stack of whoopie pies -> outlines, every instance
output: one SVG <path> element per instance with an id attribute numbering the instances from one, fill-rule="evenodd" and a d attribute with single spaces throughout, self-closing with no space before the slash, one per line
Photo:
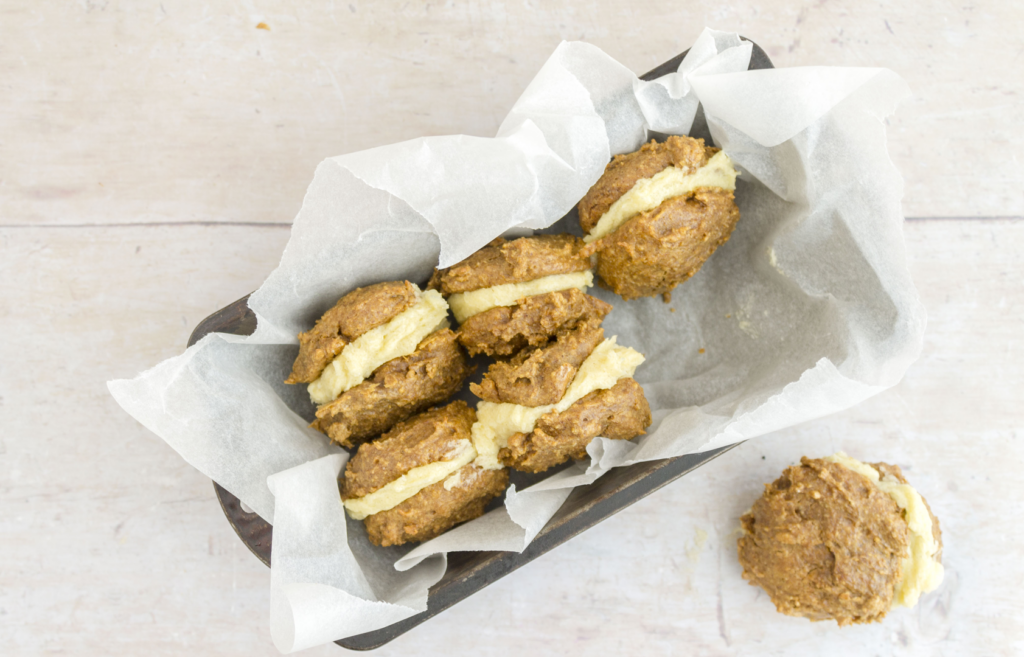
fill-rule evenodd
<path id="1" fill-rule="evenodd" d="M 409 281 L 385 282 L 351 291 L 299 337 L 300 349 L 287 383 L 306 383 L 317 410 L 313 426 L 346 448 L 356 449 L 341 480 L 341 497 L 350 516 L 364 520 L 371 542 L 386 546 L 430 539 L 461 522 L 480 516 L 489 502 L 506 489 L 509 468 L 535 473 L 586 455 L 586 446 L 596 437 L 627 440 L 642 435 L 651 423 L 651 412 L 641 387 L 632 376 L 645 357 L 604 334 L 602 322 L 613 306 L 585 293 L 594 284 L 593 264 L 602 284 L 626 299 L 664 294 L 691 276 L 732 231 L 739 215 L 732 197 L 736 173 L 725 154 L 687 137 L 671 137 L 665 144 L 647 143 L 638 152 L 616 157 L 579 205 L 580 225 L 588 236 L 545 235 L 495 240 L 457 265 L 435 272 L 424 291 Z M 493 358 L 482 380 L 469 388 L 480 399 L 475 410 L 460 400 L 441 406 L 461 389 L 472 370 L 465 353 Z M 449 308 L 459 325 L 453 332 L 448 322 Z"/>

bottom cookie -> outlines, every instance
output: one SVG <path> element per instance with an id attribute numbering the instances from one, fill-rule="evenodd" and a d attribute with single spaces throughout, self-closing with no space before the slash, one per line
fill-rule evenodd
<path id="1" fill-rule="evenodd" d="M 427 336 L 412 354 L 389 361 L 375 370 L 369 379 L 345 392 L 337 399 L 320 407 L 317 411 L 312 427 L 328 435 L 332 441 L 350 449 L 363 442 L 391 429 L 395 424 L 408 418 L 414 414 L 449 398 L 457 392 L 465 379 L 473 371 L 456 341 L 456 334 L 448 329 L 441 329 Z"/>
<path id="2" fill-rule="evenodd" d="M 400 423 L 377 440 L 362 445 L 348 463 L 340 483 L 341 498 L 348 514 L 354 519 L 363 520 L 372 543 L 385 546 L 428 540 L 460 523 L 480 516 L 489 502 L 503 491 L 508 482 L 507 470 L 484 470 L 473 464 L 478 455 L 470 439 L 470 429 L 476 418 L 476 412 L 463 401 L 455 401 L 445 406 L 432 409 Z"/>
<path id="3" fill-rule="evenodd" d="M 611 439 L 630 439 L 643 434 L 652 421 L 650 408 L 640 385 L 633 378 L 622 378 L 612 387 L 591 392 L 560 413 L 550 413 L 541 417 L 530 434 L 516 433 L 509 438 L 507 446 L 499 451 L 498 458 L 502 465 L 526 472 L 541 472 L 570 459 L 579 459 L 586 456 L 586 448 L 592 439 L 599 436 Z"/>
<path id="4" fill-rule="evenodd" d="M 446 480 L 432 484 L 396 507 L 367 517 L 364 521 L 371 542 L 380 546 L 401 545 L 410 542 L 420 542 L 432 539 L 458 524 L 481 516 L 488 503 L 503 492 L 508 484 L 508 470 L 486 470 L 469 463 Z"/>

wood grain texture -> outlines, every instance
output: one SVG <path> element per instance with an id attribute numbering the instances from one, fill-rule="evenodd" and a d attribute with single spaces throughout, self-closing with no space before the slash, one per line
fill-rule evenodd
<path id="1" fill-rule="evenodd" d="M 438 616 L 377 653 L 383 655 L 434 655 L 441 644 L 450 655 L 564 654 L 586 649 L 599 656 L 639 652 L 719 655 L 812 654 L 827 650 L 844 654 L 1015 654 L 1024 649 L 1024 634 L 1016 620 L 1024 611 L 1024 568 L 1017 557 L 1024 535 L 1021 482 L 1024 373 L 1021 330 L 1024 325 L 1024 219 L 915 221 L 906 224 L 910 264 L 930 317 L 923 355 L 899 386 L 849 411 L 745 444 Z M 207 480 L 117 407 L 105 390 L 104 380 L 130 375 L 178 351 L 199 318 L 256 286 L 276 262 L 288 230 L 229 226 L 112 227 L 0 229 L 0 280 L 7 282 L 0 320 L 0 629 L 5 655 L 66 651 L 78 654 L 276 654 L 267 633 L 269 574 L 228 528 Z M 884 624 L 843 630 L 777 615 L 766 597 L 741 580 L 735 558 L 737 519 L 768 481 L 803 454 L 822 455 L 840 449 L 866 459 L 885 459 L 900 464 L 943 521 L 947 583 L 914 611 L 895 611 Z M 329 645 L 308 654 L 338 654 Z"/>
<path id="2" fill-rule="evenodd" d="M 508 2 L 473 0 L 443 4 L 341 1 L 214 4 L 196 1 L 0 3 L 0 446 L 0 653 L 276 655 L 268 635 L 269 575 L 227 526 L 208 481 L 116 406 L 103 385 L 179 353 L 193 327 L 206 315 L 253 290 L 276 265 L 315 165 L 324 157 L 428 134 L 489 135 L 560 39 L 590 40 L 639 73 L 688 47 L 705 25 L 738 31 L 762 44 L 776 65 L 890 66 L 907 79 L 914 93 L 889 122 L 890 153 L 905 178 L 907 215 L 957 218 L 906 223 L 910 264 L 930 316 L 923 352 L 900 385 L 850 411 L 745 444 L 419 627 L 377 654 L 402 656 L 538 654 L 704 654 L 1014 655 L 1024 653 L 1022 584 L 1024 425 L 1024 134 L 1021 130 L 1024 11 L 1012 3 L 919 0 L 889 7 L 846 0 L 718 3 Z M 802 455 L 835 452 L 899 463 L 943 522 L 947 582 L 914 611 L 897 611 L 881 625 L 843 630 L 778 616 L 764 595 L 741 581 L 735 558 L 737 519 L 767 482 Z M 339 654 L 329 645 L 306 654 Z"/>
<path id="3" fill-rule="evenodd" d="M 444 3 L 329 1 L 290 4 L 281 0 L 213 5 L 200 0 L 119 2 L 87 0 L 75 3 L 5 3 L 0 8 L 0 131 L 4 156 L 0 161 L 0 223 L 291 222 L 317 163 L 323 158 L 425 135 L 456 134 L 492 136 L 506 112 L 560 40 L 587 39 L 640 74 L 690 46 L 705 25 L 740 32 L 762 45 L 776 65 L 888 66 L 906 78 L 914 93 L 890 121 L 891 153 L 907 182 L 906 213 L 911 216 L 999 216 L 1024 214 L 1024 133 L 1018 127 L 1024 108 L 1023 10 L 1002 0 L 960 4 L 931 0 L 883 6 L 849 0 L 715 3 L 515 2 L 480 0 Z"/>
<path id="4" fill-rule="evenodd" d="M 125 653 L 181 654 L 191 648 L 212 647 L 213 654 L 238 654 L 226 644 L 218 648 L 208 639 L 210 631 L 243 644 L 266 627 L 269 591 L 265 571 L 224 522 L 208 480 L 121 410 L 106 391 L 105 380 L 129 376 L 179 352 L 194 325 L 213 307 L 225 304 L 257 286 L 276 262 L 287 238 L 286 228 L 165 226 L 151 227 L 0 229 L 0 274 L 4 299 L 0 306 L 0 537 L 0 651 L 9 656 L 63 651 L 91 655 Z"/>

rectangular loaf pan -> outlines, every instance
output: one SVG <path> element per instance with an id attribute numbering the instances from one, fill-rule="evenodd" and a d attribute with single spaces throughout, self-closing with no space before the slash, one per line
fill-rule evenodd
<path id="1" fill-rule="evenodd" d="M 383 645 L 612 515 L 732 448 L 728 446 L 712 451 L 614 469 L 592 484 L 576 488 L 556 514 L 523 552 L 456 552 L 448 554 L 448 568 L 443 578 L 429 590 L 427 610 L 385 628 L 336 641 L 339 646 L 354 650 L 371 650 Z M 228 521 L 244 544 L 267 566 L 271 564 L 272 544 L 272 527 L 256 514 L 244 511 L 236 497 L 214 482 L 214 488 Z M 244 297 L 214 313 L 198 324 L 187 344 L 191 346 L 209 333 L 216 332 L 249 335 L 256 329 L 256 319 Z M 641 76 L 645 80 L 652 80 L 677 70 L 688 50 Z M 702 110 L 698 109 L 690 135 L 713 144 Z M 754 43 L 749 69 L 773 68 L 765 52 Z"/>

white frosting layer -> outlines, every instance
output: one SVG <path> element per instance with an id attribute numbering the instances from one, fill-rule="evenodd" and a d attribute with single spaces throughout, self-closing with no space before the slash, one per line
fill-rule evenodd
<path id="1" fill-rule="evenodd" d="M 528 433 L 533 431 L 536 421 L 549 412 L 561 412 L 586 395 L 594 391 L 613 387 L 619 379 L 633 376 L 636 369 L 644 360 L 644 356 L 633 349 L 617 345 L 613 336 L 599 344 L 582 364 L 562 399 L 555 404 L 533 407 L 510 403 L 479 402 L 477 409 L 477 421 L 472 428 L 472 440 L 479 455 L 476 461 L 477 466 L 488 469 L 497 469 L 501 467 L 497 457 L 500 449 L 506 446 L 510 437 L 516 433 Z"/>
<path id="2" fill-rule="evenodd" d="M 386 323 L 367 332 L 345 346 L 341 353 L 325 368 L 318 379 L 309 384 L 308 391 L 314 403 L 325 404 L 365 380 L 373 371 L 390 360 L 411 354 L 425 337 L 447 323 L 448 305 L 439 292 L 432 290 L 421 292 L 417 289 L 418 302 Z"/>
<path id="3" fill-rule="evenodd" d="M 359 521 L 371 515 L 391 509 L 412 497 L 428 486 L 444 480 L 476 458 L 477 454 L 470 440 L 460 440 L 448 455 L 449 459 L 428 464 L 411 469 L 405 474 L 381 488 L 363 497 L 344 501 L 344 505 L 350 516 Z M 446 485 L 447 490 L 452 488 Z"/>
<path id="4" fill-rule="evenodd" d="M 443 485 L 447 491 L 451 491 L 453 488 L 458 487 L 462 484 L 462 475 L 464 468 L 458 470 L 453 474 L 446 478 Z"/>
<path id="5" fill-rule="evenodd" d="M 448 301 L 456 319 L 460 324 L 472 316 L 498 306 L 513 306 L 521 299 L 531 296 L 574 288 L 584 291 L 593 285 L 593 272 L 587 271 L 553 275 L 526 282 L 505 284 L 451 295 Z"/>
<path id="6" fill-rule="evenodd" d="M 734 190 L 737 173 L 730 158 L 723 151 L 719 151 L 703 166 L 689 175 L 683 169 L 669 167 L 651 177 L 638 180 L 632 188 L 615 201 L 601 217 L 590 234 L 583 238 L 585 242 L 590 243 L 613 232 L 630 219 L 638 214 L 654 209 L 670 198 L 686 195 L 699 188 L 711 187 Z"/>
<path id="7" fill-rule="evenodd" d="M 904 512 L 910 534 L 909 551 L 903 562 L 903 575 L 895 590 L 894 603 L 901 606 L 914 607 L 921 595 L 937 588 L 942 582 L 944 571 L 942 564 L 935 558 L 938 551 L 938 544 L 933 535 L 932 518 L 920 494 L 908 484 L 903 484 L 891 476 L 880 478 L 879 472 L 871 466 L 840 452 L 824 460 L 841 465 L 867 478 L 877 487 L 891 497 Z"/>

